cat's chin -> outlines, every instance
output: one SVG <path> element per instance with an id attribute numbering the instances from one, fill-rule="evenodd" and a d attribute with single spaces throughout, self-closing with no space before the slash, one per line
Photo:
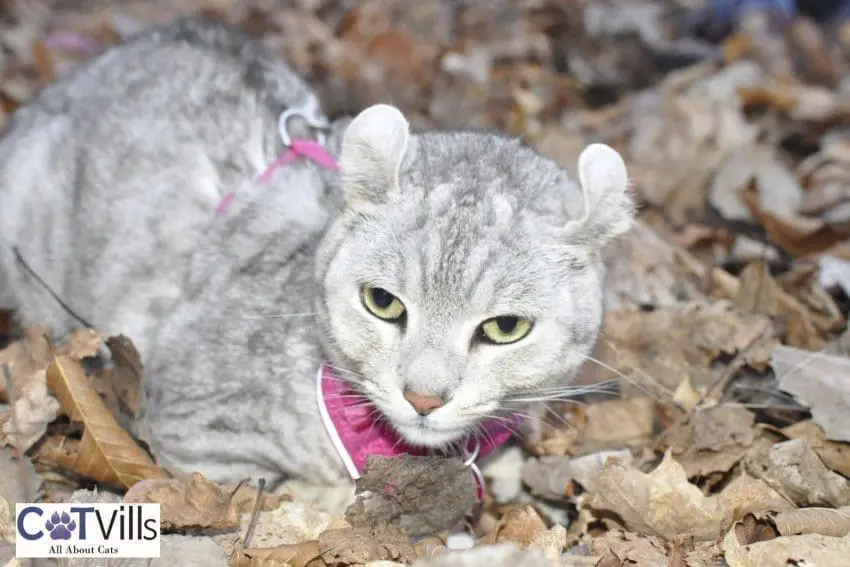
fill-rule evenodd
<path id="1" fill-rule="evenodd" d="M 449 445 L 466 437 L 469 433 L 469 429 L 464 427 L 442 429 L 436 429 L 425 424 L 407 424 L 403 425 L 394 423 L 393 427 L 400 436 L 410 445 L 437 449 L 444 448 Z"/>

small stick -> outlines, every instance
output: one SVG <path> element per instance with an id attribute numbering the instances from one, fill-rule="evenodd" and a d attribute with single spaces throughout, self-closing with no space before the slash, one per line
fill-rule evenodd
<path id="1" fill-rule="evenodd" d="M 254 505 L 251 518 L 244 538 L 243 545 L 246 549 L 250 547 L 250 542 L 258 519 L 262 497 L 264 492 L 265 482 L 265 478 L 260 478 L 258 481 L 258 490 L 256 499 Z"/>

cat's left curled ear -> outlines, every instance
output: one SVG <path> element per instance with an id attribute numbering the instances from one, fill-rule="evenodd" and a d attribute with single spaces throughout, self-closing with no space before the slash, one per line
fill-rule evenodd
<path id="1" fill-rule="evenodd" d="M 570 238 L 594 247 L 600 248 L 617 236 L 627 231 L 632 226 L 635 210 L 635 205 L 629 191 L 629 184 L 627 170 L 624 161 L 618 152 L 609 146 L 601 143 L 594 143 L 584 149 L 578 159 L 578 176 L 583 196 L 584 210 L 582 217 L 569 222 L 566 228 Z"/>
<path id="2" fill-rule="evenodd" d="M 343 137 L 341 153 L 341 172 L 346 201 L 349 207 L 362 208 L 386 202 L 391 195 L 399 190 L 399 175 L 404 165 L 412 159 L 413 145 L 409 130 L 409 123 L 401 112 L 393 106 L 385 104 L 376 104 L 364 110 L 351 121 Z"/>

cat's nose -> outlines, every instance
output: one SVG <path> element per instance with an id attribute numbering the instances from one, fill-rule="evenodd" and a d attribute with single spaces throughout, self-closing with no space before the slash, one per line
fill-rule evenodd
<path id="1" fill-rule="evenodd" d="M 427 395 L 405 390 L 404 397 L 420 415 L 424 416 L 429 414 L 445 404 L 444 399 L 438 396 Z"/>

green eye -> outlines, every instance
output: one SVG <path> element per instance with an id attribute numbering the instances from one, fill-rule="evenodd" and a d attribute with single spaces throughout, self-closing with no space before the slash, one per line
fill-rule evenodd
<path id="1" fill-rule="evenodd" d="M 364 286 L 361 291 L 362 302 L 369 312 L 381 319 L 388 321 L 395 321 L 401 318 L 405 313 L 406 309 L 403 303 L 396 297 L 382 288 Z"/>
<path id="2" fill-rule="evenodd" d="M 527 319 L 515 316 L 500 316 L 485 321 L 480 327 L 480 333 L 485 341 L 496 344 L 508 344 L 516 342 L 525 337 L 530 331 L 532 327 L 531 321 Z"/>

